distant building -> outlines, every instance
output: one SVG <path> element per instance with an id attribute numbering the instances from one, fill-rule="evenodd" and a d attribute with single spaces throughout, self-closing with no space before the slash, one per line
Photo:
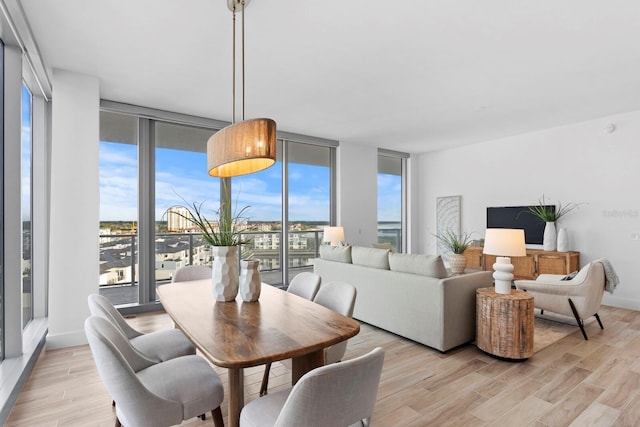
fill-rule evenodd
<path id="1" fill-rule="evenodd" d="M 170 232 L 179 232 L 193 230 L 197 228 L 194 224 L 185 217 L 189 217 L 189 212 L 187 208 L 183 207 L 172 207 L 167 210 L 166 214 L 167 218 L 167 230 Z"/>

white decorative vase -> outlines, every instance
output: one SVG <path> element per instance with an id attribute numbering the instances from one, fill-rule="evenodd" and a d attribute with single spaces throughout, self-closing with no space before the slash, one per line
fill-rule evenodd
<path id="1" fill-rule="evenodd" d="M 244 260 L 240 262 L 241 266 L 241 272 L 239 280 L 239 292 L 243 301 L 248 302 L 254 302 L 258 300 L 261 292 L 261 281 L 259 269 L 259 261 L 255 260 L 250 260 L 244 261 Z"/>
<path id="2" fill-rule="evenodd" d="M 449 257 L 449 264 L 452 274 L 463 274 L 467 264 L 467 258 L 462 254 L 454 254 L 452 253 Z"/>
<path id="3" fill-rule="evenodd" d="M 555 251 L 557 246 L 557 239 L 555 222 L 548 221 L 550 222 L 546 222 L 543 238 L 543 250 L 548 251 Z"/>
<path id="4" fill-rule="evenodd" d="M 239 281 L 238 268 L 238 246 L 213 246 L 212 249 L 213 260 L 212 265 L 212 282 L 214 298 L 218 301 L 225 302 L 235 300 L 238 292 Z"/>
<path id="5" fill-rule="evenodd" d="M 561 228 L 558 230 L 557 243 L 557 251 L 564 252 L 570 251 L 569 246 L 569 239 L 568 232 L 566 228 Z"/>

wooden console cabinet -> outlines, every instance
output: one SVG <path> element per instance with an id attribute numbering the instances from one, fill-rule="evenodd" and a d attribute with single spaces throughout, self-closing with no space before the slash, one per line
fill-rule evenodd
<path id="1" fill-rule="evenodd" d="M 534 249 L 526 249 L 526 257 L 512 257 L 511 261 L 514 266 L 514 270 L 513 274 L 515 279 L 535 279 L 540 274 L 568 274 L 579 269 L 579 257 L 580 253 L 575 251 L 566 252 L 546 251 Z M 491 271 L 492 267 L 495 262 L 496 256 L 482 253 L 483 248 L 479 246 L 469 246 L 464 254 L 467 259 L 467 268 L 474 269 L 479 269 Z"/>

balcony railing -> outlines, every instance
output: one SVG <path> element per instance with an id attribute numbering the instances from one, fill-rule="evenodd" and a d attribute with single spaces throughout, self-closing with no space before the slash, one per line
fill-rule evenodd
<path id="1" fill-rule="evenodd" d="M 208 265 L 212 262 L 209 246 L 198 233 L 158 233 L 156 237 L 155 269 L 156 273 L 156 281 L 160 283 L 170 280 L 175 270 L 186 265 Z M 108 234 L 100 236 L 100 286 L 131 286 L 137 284 L 137 234 Z M 280 245 L 282 231 L 247 231 L 240 234 L 252 242 L 242 248 L 242 259 L 250 258 L 260 260 L 260 271 L 266 273 L 282 272 Z M 288 269 L 311 267 L 311 259 L 318 257 L 322 234 L 322 230 L 289 231 L 289 246 Z M 282 274 L 266 274 L 278 283 L 282 283 Z"/>
<path id="2" fill-rule="evenodd" d="M 209 246 L 198 233 L 158 233 L 156 237 L 155 269 L 157 283 L 169 281 L 176 269 L 186 265 L 211 265 L 211 255 Z M 132 286 L 137 284 L 138 278 L 137 271 L 138 267 L 137 234 L 108 234 L 100 236 L 100 286 Z M 282 269 L 280 243 L 282 236 L 282 231 L 247 231 L 240 234 L 251 240 L 250 244 L 243 247 L 242 259 L 250 258 L 260 260 L 260 268 L 266 283 L 282 283 Z M 297 269 L 306 269 L 312 266 L 312 259 L 318 257 L 323 230 L 306 230 L 304 231 L 289 231 L 288 236 L 289 245 L 287 266 L 290 271 Z M 378 232 L 378 241 L 391 243 L 395 250 L 401 250 L 401 229 L 393 228 L 380 228 Z"/>

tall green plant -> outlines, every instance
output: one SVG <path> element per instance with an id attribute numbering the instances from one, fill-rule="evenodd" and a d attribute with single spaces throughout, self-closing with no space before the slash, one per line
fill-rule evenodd
<path id="1" fill-rule="evenodd" d="M 471 237 L 472 233 L 464 232 L 457 235 L 452 229 L 448 229 L 441 233 L 435 235 L 435 237 L 443 243 L 443 245 L 453 252 L 455 254 L 463 254 L 471 242 L 472 241 Z"/>
<path id="2" fill-rule="evenodd" d="M 558 201 L 557 209 L 553 210 L 548 207 L 543 194 L 542 197 L 538 200 L 538 204 L 534 206 L 530 206 L 528 209 L 528 213 L 533 215 L 543 222 L 556 222 L 562 217 L 577 208 L 580 204 L 572 203 L 571 202 L 564 205 Z"/>

